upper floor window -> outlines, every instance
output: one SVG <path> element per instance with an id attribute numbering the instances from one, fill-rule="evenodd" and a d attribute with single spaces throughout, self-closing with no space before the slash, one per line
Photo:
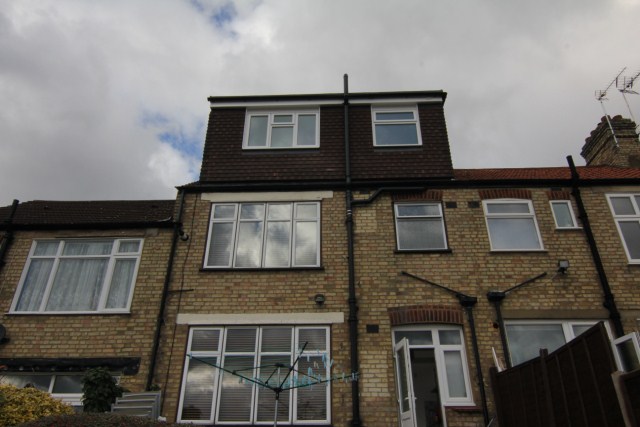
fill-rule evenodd
<path id="1" fill-rule="evenodd" d="M 555 200 L 550 202 L 555 223 L 557 229 L 571 229 L 578 228 L 577 224 L 571 204 L 570 200 Z"/>
<path id="2" fill-rule="evenodd" d="M 618 230 L 621 236 L 626 253 L 630 262 L 635 263 L 640 263 L 640 194 L 616 194 L 607 196 Z"/>
<path id="3" fill-rule="evenodd" d="M 490 241 L 491 249 L 497 251 L 538 250 L 542 249 L 542 242 L 538 228 L 534 210 L 531 201 L 504 199 L 497 200 L 487 200 L 483 201 Z"/>
<path id="4" fill-rule="evenodd" d="M 247 112 L 244 135 L 243 148 L 248 149 L 270 149 L 293 148 L 314 148 L 319 146 L 319 110 L 287 110 L 267 111 L 259 110 Z"/>
<path id="5" fill-rule="evenodd" d="M 212 205 L 208 243 L 205 258 L 205 267 L 224 268 L 267 268 L 316 267 L 320 265 L 320 204 L 316 202 L 279 203 L 216 203 Z"/>
<path id="6" fill-rule="evenodd" d="M 65 239 L 63 240 L 38 240 L 33 243 L 13 305 L 13 312 L 124 312 L 129 310 L 142 247 L 142 239 Z"/>
<path id="7" fill-rule="evenodd" d="M 389 107 L 372 107 L 372 115 L 374 146 L 417 146 L 422 145 L 418 115 L 418 108 L 415 106 Z"/>
<path id="8" fill-rule="evenodd" d="M 394 206 L 398 250 L 435 250 L 447 248 L 446 239 L 446 235 L 442 211 L 442 207 L 440 203 L 399 203 Z"/>

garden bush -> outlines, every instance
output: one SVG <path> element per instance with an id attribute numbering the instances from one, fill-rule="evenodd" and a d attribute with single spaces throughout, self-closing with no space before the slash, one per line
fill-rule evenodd
<path id="1" fill-rule="evenodd" d="M 108 413 L 101 414 L 95 413 L 83 413 L 83 414 L 51 416 L 19 425 L 22 427 L 179 427 L 184 427 L 186 424 L 179 424 L 162 422 L 140 417 L 119 415 Z"/>
<path id="2" fill-rule="evenodd" d="M 115 402 L 116 398 L 122 396 L 123 388 L 118 385 L 112 375 L 107 368 L 98 367 L 90 369 L 86 372 L 82 380 L 83 384 L 83 402 L 84 412 L 92 412 L 101 413 L 111 411 L 111 405 Z"/>
<path id="3" fill-rule="evenodd" d="M 10 385 L 4 384 L 0 384 L 0 426 L 13 426 L 28 421 L 51 415 L 60 414 L 70 414 L 74 413 L 73 408 L 48 394 L 33 387 L 20 388 Z"/>

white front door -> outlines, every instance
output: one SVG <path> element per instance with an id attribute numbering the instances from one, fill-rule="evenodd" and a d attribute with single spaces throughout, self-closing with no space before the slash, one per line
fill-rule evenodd
<path id="1" fill-rule="evenodd" d="M 398 396 L 400 412 L 401 427 L 416 427 L 415 401 L 412 378 L 412 373 L 408 343 L 408 339 L 404 338 L 396 344 L 394 349 L 396 362 L 398 389 Z"/>

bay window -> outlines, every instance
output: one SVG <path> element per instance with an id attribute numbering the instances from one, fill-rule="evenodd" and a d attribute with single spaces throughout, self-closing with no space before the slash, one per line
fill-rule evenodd
<path id="1" fill-rule="evenodd" d="M 142 247 L 142 239 L 59 239 L 55 240 L 34 240 L 12 307 L 12 311 L 21 313 L 108 312 L 125 312 L 129 310 Z"/>

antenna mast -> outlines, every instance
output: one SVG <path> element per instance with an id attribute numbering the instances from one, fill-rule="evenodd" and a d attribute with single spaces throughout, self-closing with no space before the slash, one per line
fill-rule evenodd
<path id="1" fill-rule="evenodd" d="M 633 114 L 628 101 L 625 94 L 627 93 L 631 94 L 638 95 L 638 92 L 633 90 L 633 86 L 635 81 L 640 75 L 640 70 L 632 77 L 623 77 L 621 81 L 618 81 L 617 87 L 623 97 L 629 111 L 630 116 L 636 125 L 636 133 L 640 125 L 636 120 Z"/>
<path id="2" fill-rule="evenodd" d="M 618 80 L 623 72 L 627 69 L 624 67 L 618 74 L 609 84 L 604 90 L 599 90 L 595 91 L 595 97 L 600 103 L 610 130 L 612 134 L 616 148 L 619 144 L 605 108 L 603 100 L 604 101 L 609 99 L 607 97 L 606 99 L 607 91 L 615 84 L 617 88 Z"/>

